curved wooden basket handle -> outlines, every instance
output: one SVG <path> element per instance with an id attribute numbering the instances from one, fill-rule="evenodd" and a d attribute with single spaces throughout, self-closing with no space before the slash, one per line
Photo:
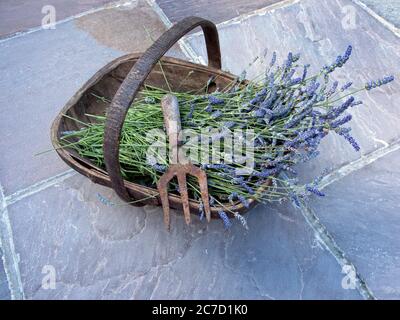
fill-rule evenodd
<path id="1" fill-rule="evenodd" d="M 130 196 L 124 185 L 121 173 L 119 159 L 119 146 L 122 127 L 128 110 L 141 87 L 149 74 L 155 65 L 170 48 L 181 38 L 196 27 L 201 26 L 204 34 L 207 50 L 209 66 L 220 69 L 221 67 L 221 58 L 218 33 L 215 25 L 211 21 L 196 17 L 188 17 L 177 23 L 156 40 L 153 44 L 136 62 L 120 86 L 107 110 L 103 146 L 106 168 L 110 178 L 112 187 L 119 196 L 126 201 L 132 201 Z"/>

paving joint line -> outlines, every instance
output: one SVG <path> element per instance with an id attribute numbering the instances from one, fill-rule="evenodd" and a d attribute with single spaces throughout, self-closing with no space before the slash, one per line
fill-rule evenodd
<path id="1" fill-rule="evenodd" d="M 188 57 L 192 62 L 199 63 L 205 65 L 206 63 L 203 57 L 197 54 L 196 53 L 195 51 L 184 37 L 178 41 L 178 44 L 186 57 Z M 161 8 L 157 3 L 156 0 L 146 0 L 147 3 L 153 10 L 155 12 L 166 27 L 168 29 L 170 28 L 174 25 Z"/>
<path id="2" fill-rule="evenodd" d="M 217 24 L 216 24 L 218 29 L 219 28 L 236 24 L 239 24 L 246 20 L 251 19 L 252 17 L 264 15 L 268 13 L 268 12 L 272 12 L 272 13 L 276 10 L 288 7 L 296 4 L 300 2 L 300 0 L 284 0 L 276 3 L 271 4 L 265 7 L 249 12 L 247 12 Z M 196 32 L 189 35 L 189 38 L 196 37 L 194 36 L 199 36 L 202 32 Z M 153 1 L 155 0 L 151 0 L 149 1 Z"/>
<path id="3" fill-rule="evenodd" d="M 18 254 L 16 253 L 15 248 L 13 234 L 3 190 L 3 188 L 0 184 L 0 246 L 2 249 L 3 254 L 2 261 L 4 268 L 10 293 L 11 299 L 14 300 L 24 300 L 24 292 L 20 274 L 19 263 L 20 259 Z"/>
<path id="4" fill-rule="evenodd" d="M 354 172 L 359 170 L 373 163 L 381 158 L 386 156 L 395 151 L 400 150 L 400 140 L 396 140 L 388 145 L 381 148 L 375 150 L 345 165 L 344 165 L 328 174 L 323 177 L 320 184 L 320 189 L 324 189 L 334 182 L 338 181 Z"/>
<path id="5" fill-rule="evenodd" d="M 379 22 L 384 25 L 387 29 L 394 33 L 397 37 L 400 37 L 400 29 L 380 15 L 371 8 L 364 3 L 359 0 L 350 0 L 357 5 L 362 9 L 365 11 Z"/>
<path id="6" fill-rule="evenodd" d="M 77 173 L 72 169 L 68 170 L 44 180 L 42 180 L 26 188 L 20 190 L 10 195 L 5 197 L 4 200 L 7 206 L 15 203 L 25 198 L 35 194 L 46 189 L 55 185 L 75 175 Z"/>
<path id="7" fill-rule="evenodd" d="M 60 20 L 56 21 L 55 26 L 57 26 L 74 20 L 91 14 L 99 12 L 104 10 L 117 8 L 131 5 L 138 2 L 138 0 L 117 0 L 99 7 L 90 9 L 86 11 L 76 14 Z M 0 44 L 11 40 L 23 37 L 27 35 L 41 31 L 53 31 L 51 30 L 43 29 L 42 25 L 41 26 L 33 27 L 26 30 L 21 31 L 2 37 L 0 35 Z"/>
<path id="8" fill-rule="evenodd" d="M 306 204 L 300 201 L 300 208 L 298 208 L 307 222 L 313 230 L 316 238 L 325 248 L 336 260 L 342 268 L 345 266 L 350 266 L 351 270 L 354 270 L 355 273 L 356 287 L 363 298 L 367 300 L 377 300 L 373 293 L 370 289 L 365 281 L 362 277 L 357 270 L 356 266 L 346 257 L 345 253 L 337 244 L 333 237 L 326 228 L 321 222 L 314 211 Z M 293 205 L 295 208 L 297 206 Z"/>

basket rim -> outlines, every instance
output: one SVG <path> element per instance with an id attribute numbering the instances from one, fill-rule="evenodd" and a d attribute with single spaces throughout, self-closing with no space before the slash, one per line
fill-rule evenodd
<path id="1" fill-rule="evenodd" d="M 139 52 L 124 55 L 110 62 L 100 69 L 75 93 L 61 110 L 53 121 L 51 128 L 51 139 L 53 147 L 58 154 L 65 163 L 81 174 L 89 178 L 94 182 L 110 187 L 110 180 L 107 172 L 103 169 L 98 167 L 89 161 L 72 153 L 68 147 L 62 147 L 59 140 L 60 136 L 60 125 L 63 120 L 63 115 L 77 103 L 88 90 L 100 81 L 105 75 L 109 73 L 121 64 L 132 60 L 134 61 L 141 57 L 143 53 Z M 177 58 L 171 57 L 162 57 L 161 62 L 197 70 L 203 72 L 208 72 L 214 75 L 226 78 L 233 81 L 237 76 L 225 71 L 215 68 L 194 63 Z M 258 203 L 254 198 L 249 198 L 249 208 L 245 207 L 242 203 L 238 202 L 232 203 L 222 203 L 223 207 L 219 205 L 211 207 L 211 211 L 215 215 L 222 209 L 235 212 L 246 212 Z M 158 200 L 153 205 L 161 205 L 157 189 L 141 185 L 124 179 L 124 183 L 125 187 L 134 192 L 138 192 L 149 197 L 153 197 Z M 171 205 L 171 200 L 175 203 L 181 203 L 181 197 L 175 194 L 169 193 L 169 199 Z M 196 199 L 189 199 L 190 206 L 198 209 L 200 204 Z M 264 191 L 272 182 L 269 178 L 264 185 L 260 186 L 257 192 Z M 232 214 L 228 211 L 227 214 Z"/>

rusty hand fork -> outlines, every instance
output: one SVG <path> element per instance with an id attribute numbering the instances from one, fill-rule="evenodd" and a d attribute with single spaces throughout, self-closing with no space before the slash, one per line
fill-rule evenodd
<path id="1" fill-rule="evenodd" d="M 186 223 L 190 224 L 191 219 L 190 214 L 189 199 L 186 178 L 187 174 L 198 178 L 201 196 L 207 221 L 210 221 L 211 215 L 209 202 L 209 198 L 206 173 L 198 167 L 190 163 L 186 158 L 180 147 L 178 139 L 181 128 L 181 122 L 178 101 L 174 95 L 168 94 L 162 98 L 161 105 L 164 118 L 164 122 L 169 141 L 170 157 L 169 162 L 170 164 L 168 170 L 160 178 L 157 185 L 163 209 L 164 217 L 164 222 L 168 230 L 170 230 L 170 211 L 168 195 L 168 184 L 175 175 L 178 179 L 179 191 L 181 195 L 183 210 Z"/>

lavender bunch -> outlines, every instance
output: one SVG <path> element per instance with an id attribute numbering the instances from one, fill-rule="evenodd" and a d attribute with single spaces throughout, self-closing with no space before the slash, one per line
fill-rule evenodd
<path id="1" fill-rule="evenodd" d="M 350 124 L 353 118 L 349 111 L 363 103 L 356 99 L 356 94 L 364 90 L 370 91 L 388 84 L 394 80 L 394 76 L 388 76 L 367 83 L 358 88 L 351 82 L 341 84 L 337 81 L 332 81 L 331 76 L 338 68 L 342 68 L 351 57 L 353 49 L 350 45 L 343 54 L 338 56 L 331 64 L 323 67 L 317 75 L 309 75 L 310 64 L 300 64 L 300 54 L 289 53 L 283 64 L 277 66 L 277 55 L 273 54 L 272 60 L 261 77 L 254 81 L 248 81 L 244 79 L 245 72 L 230 85 L 211 94 L 206 91 L 197 93 L 173 92 L 179 99 L 183 127 L 199 134 L 203 132 L 205 127 L 211 127 L 209 141 L 218 142 L 229 138 L 234 129 L 252 129 L 255 134 L 251 142 L 254 148 L 254 161 L 252 173 L 245 175 L 238 173 L 244 166 L 241 157 L 234 156 L 231 163 L 213 163 L 205 160 L 191 159 L 207 172 L 211 205 L 220 206 L 226 203 L 249 208 L 251 198 L 261 203 L 278 202 L 288 199 L 293 201 L 313 195 L 324 196 L 318 185 L 320 178 L 302 185 L 297 178 L 296 166 L 319 156 L 319 143 L 330 134 L 336 134 L 350 144 L 356 151 L 360 151 L 360 146 L 351 134 Z M 153 129 L 163 129 L 163 117 L 159 102 L 165 94 L 163 89 L 146 86 L 142 92 L 142 98 L 134 102 L 134 107 L 128 111 L 120 145 L 120 161 L 122 173 L 127 180 L 153 187 L 168 167 L 168 159 L 147 160 L 146 153 L 151 143 L 144 138 L 147 132 Z M 76 132 L 66 132 L 64 137 L 66 147 L 73 148 L 82 156 L 90 159 L 100 167 L 105 168 L 102 147 L 105 116 L 93 116 L 97 121 Z M 226 227 L 231 227 L 231 218 L 247 228 L 246 220 L 234 210 L 224 207 L 218 214 Z M 188 178 L 188 188 L 191 198 L 200 201 L 201 197 L 195 179 Z M 230 157 L 227 150 L 208 150 L 218 154 L 222 160 Z M 169 191 L 179 193 L 177 185 L 172 184 Z M 200 205 L 199 216 L 205 215 Z"/>

